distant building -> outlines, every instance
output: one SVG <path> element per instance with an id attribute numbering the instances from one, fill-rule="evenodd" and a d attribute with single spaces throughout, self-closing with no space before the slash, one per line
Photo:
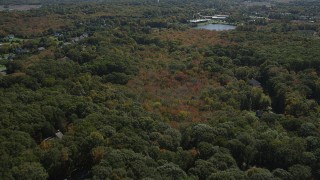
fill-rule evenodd
<path id="1" fill-rule="evenodd" d="M 79 42 L 79 41 L 89 37 L 90 36 L 86 33 L 82 34 L 80 37 L 76 37 L 72 39 L 72 42 L 75 43 Z"/>
<path id="2" fill-rule="evenodd" d="M 197 19 L 193 20 L 189 20 L 190 23 L 198 23 L 207 22 L 211 19 Z"/>
<path id="3" fill-rule="evenodd" d="M 249 83 L 254 87 L 262 87 L 260 82 L 254 79 L 250 79 L 252 80 L 249 80 Z"/>
<path id="4" fill-rule="evenodd" d="M 15 51 L 16 54 L 22 54 L 29 53 L 29 50 L 28 49 L 16 48 Z"/>
<path id="5" fill-rule="evenodd" d="M 261 110 L 257 110 L 256 113 L 256 117 L 261 118 L 263 114 L 263 111 Z"/>
<path id="6" fill-rule="evenodd" d="M 255 16 L 249 16 L 249 18 L 254 19 L 262 19 L 269 20 L 269 19 L 265 17 Z"/>
<path id="7" fill-rule="evenodd" d="M 69 42 L 66 42 L 62 44 L 65 46 L 67 46 L 73 44 Z"/>
<path id="8" fill-rule="evenodd" d="M 64 35 L 59 33 L 54 33 L 54 36 L 57 37 L 62 37 Z"/>
<path id="9" fill-rule="evenodd" d="M 44 47 L 40 47 L 39 46 L 38 51 L 42 51 L 46 49 Z"/>
<path id="10" fill-rule="evenodd" d="M 58 130 L 57 134 L 56 132 L 55 135 L 56 137 L 60 139 L 62 139 L 63 135 L 63 133 Z"/>
<path id="11" fill-rule="evenodd" d="M 80 38 L 81 39 L 88 38 L 90 36 L 86 33 L 85 33 L 81 35 Z"/>
<path id="12" fill-rule="evenodd" d="M 13 35 L 8 35 L 7 37 L 10 39 L 14 39 L 16 37 Z"/>
<path id="13" fill-rule="evenodd" d="M 62 139 L 64 135 L 63 134 L 63 133 L 58 130 L 55 134 L 55 137 L 53 136 L 49 137 L 45 139 L 41 142 L 40 147 L 43 149 L 47 149 L 51 146 L 50 141 L 57 139 L 55 138 L 61 139 Z"/>
<path id="14" fill-rule="evenodd" d="M 11 41 L 16 37 L 13 35 L 9 35 L 5 37 L 4 36 L 3 41 Z"/>
<path id="15" fill-rule="evenodd" d="M 72 40 L 73 43 L 79 42 L 77 41 L 80 41 L 80 38 L 78 37 L 74 38 Z"/>
<path id="16" fill-rule="evenodd" d="M 10 60 L 14 59 L 16 55 L 12 53 L 11 53 L 7 56 L 5 56 L 5 59 Z"/>
<path id="17" fill-rule="evenodd" d="M 223 20 L 229 17 L 229 15 L 216 15 L 212 16 L 203 16 L 204 18 L 209 19 L 218 19 Z"/>

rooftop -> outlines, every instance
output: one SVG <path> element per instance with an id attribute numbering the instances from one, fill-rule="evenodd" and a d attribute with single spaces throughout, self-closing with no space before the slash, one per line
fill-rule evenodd
<path id="1" fill-rule="evenodd" d="M 254 79 L 250 79 L 252 80 L 249 80 L 249 83 L 253 86 L 257 87 L 261 87 L 261 83 L 258 81 Z"/>
<path id="2" fill-rule="evenodd" d="M 55 132 L 56 137 L 60 139 L 62 139 L 63 135 L 63 132 L 62 134 L 59 130 L 56 134 Z"/>

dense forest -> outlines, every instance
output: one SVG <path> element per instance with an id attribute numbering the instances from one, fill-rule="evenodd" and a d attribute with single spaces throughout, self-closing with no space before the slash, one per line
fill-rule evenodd
<path id="1" fill-rule="evenodd" d="M 224 1 L 220 0 L 168 1 L 135 1 L 131 0 L 82 2 L 29 0 L 18 1 L 9 4 L 43 4 L 35 10 L 0 10 L 0 179 L 164 179 L 261 180 L 299 180 L 320 179 L 320 3 L 315 1 L 272 1 L 270 6 L 253 1 L 249 4 L 241 0 Z M 229 14 L 224 23 L 238 25 L 234 31 L 215 31 L 195 29 L 189 20 L 200 14 Z M 0 3 L 8 4 L 6 0 Z"/>

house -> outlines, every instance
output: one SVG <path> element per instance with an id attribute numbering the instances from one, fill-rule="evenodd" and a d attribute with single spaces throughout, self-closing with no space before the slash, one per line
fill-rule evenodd
<path id="1" fill-rule="evenodd" d="M 74 38 L 72 40 L 73 43 L 79 42 L 77 41 L 80 41 L 80 38 L 78 37 Z"/>
<path id="2" fill-rule="evenodd" d="M 39 46 L 38 51 L 42 51 L 46 49 L 44 47 L 40 47 Z"/>
<path id="3" fill-rule="evenodd" d="M 55 138 L 62 139 L 63 137 L 63 133 L 58 130 L 55 134 L 55 137 L 53 136 L 48 137 L 41 142 L 40 146 L 42 149 L 46 149 L 50 147 L 50 141 L 57 139 Z"/>
<path id="4" fill-rule="evenodd" d="M 79 41 L 89 37 L 90 36 L 86 33 L 82 34 L 82 35 L 78 37 L 72 38 L 72 42 L 75 43 L 79 42 Z"/>
<path id="5" fill-rule="evenodd" d="M 54 33 L 54 36 L 57 37 L 63 37 L 63 34 L 58 33 Z"/>
<path id="6" fill-rule="evenodd" d="M 263 111 L 261 110 L 257 110 L 256 113 L 256 117 L 261 118 L 263 114 Z"/>
<path id="7" fill-rule="evenodd" d="M 62 139 L 63 135 L 63 133 L 58 130 L 56 134 L 55 132 L 55 136 L 60 139 Z"/>
<path id="8" fill-rule="evenodd" d="M 4 36 L 3 41 L 8 42 L 6 41 L 11 41 L 16 37 L 13 35 L 9 35 L 5 37 Z"/>
<path id="9" fill-rule="evenodd" d="M 16 48 L 15 50 L 16 54 L 20 54 L 29 53 L 29 50 L 20 48 Z"/>
<path id="10" fill-rule="evenodd" d="M 81 35 L 80 38 L 81 39 L 88 38 L 90 36 L 86 33 L 85 33 Z"/>
<path id="11" fill-rule="evenodd" d="M 254 87 L 262 87 L 260 82 L 254 79 L 250 79 L 252 80 L 249 80 L 249 83 Z"/>
<path id="12" fill-rule="evenodd" d="M 69 42 L 65 42 L 64 44 L 63 42 L 63 46 L 67 46 L 73 44 Z"/>
<path id="13" fill-rule="evenodd" d="M 82 34 L 79 38 L 79 40 L 82 40 L 89 37 L 90 36 L 86 33 Z"/>
<path id="14" fill-rule="evenodd" d="M 201 16 L 204 17 L 206 19 L 213 19 L 220 20 L 224 20 L 230 16 L 228 15 L 215 15 L 213 16 Z"/>
<path id="15" fill-rule="evenodd" d="M 200 23 L 207 22 L 211 19 L 196 19 L 192 20 L 189 20 L 190 23 Z"/>
<path id="16" fill-rule="evenodd" d="M 7 35 L 8 39 L 14 39 L 16 37 L 13 35 L 8 35 L 8 37 Z"/>
<path id="17" fill-rule="evenodd" d="M 89 37 L 90 36 L 86 33 L 82 34 L 81 36 L 73 38 L 72 41 L 74 43 L 76 43 L 84 39 Z"/>
<path id="18" fill-rule="evenodd" d="M 9 55 L 5 57 L 5 59 L 10 60 L 14 59 L 16 55 L 12 53 L 9 54 Z"/>

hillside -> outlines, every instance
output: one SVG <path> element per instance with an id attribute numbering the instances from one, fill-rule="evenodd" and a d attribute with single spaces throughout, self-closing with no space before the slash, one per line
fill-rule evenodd
<path id="1" fill-rule="evenodd" d="M 159 2 L 88 2 L 64 4 L 55 3 L 44 5 L 37 9 L 22 11 L 0 11 L 0 136 L 0 179 L 196 179 L 243 179 L 247 180 L 266 179 L 319 179 L 320 157 L 320 77 L 320 25 L 317 13 L 320 9 L 315 3 L 280 3 L 273 7 L 259 6 L 248 7 L 237 1 L 204 1 L 183 2 L 177 1 Z M 236 26 L 235 30 L 217 31 L 195 29 L 189 21 L 197 16 L 216 15 L 226 14 L 225 18 L 218 22 Z"/>

